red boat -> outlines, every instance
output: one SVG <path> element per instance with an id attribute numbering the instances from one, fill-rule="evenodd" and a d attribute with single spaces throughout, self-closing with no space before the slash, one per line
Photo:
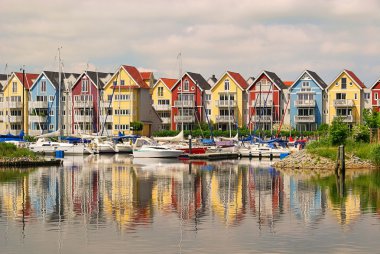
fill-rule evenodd
<path id="1" fill-rule="evenodd" d="M 207 150 L 207 147 L 193 147 L 191 150 L 191 154 L 205 154 Z M 180 150 L 184 152 L 185 153 L 190 154 L 190 149 L 188 148 L 180 148 L 177 150 Z"/>

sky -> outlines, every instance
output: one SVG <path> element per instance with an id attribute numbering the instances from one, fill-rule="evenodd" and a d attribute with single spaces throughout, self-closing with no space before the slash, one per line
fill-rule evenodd
<path id="1" fill-rule="evenodd" d="M 344 69 L 351 69 L 369 87 L 380 77 L 380 0 L 273 0 L 269 1 L 257 0 L 158 0 L 135 0 L 0 0 L 0 73 L 17 71 L 24 65 L 27 72 L 39 73 L 43 70 L 58 70 L 57 57 L 60 46 L 65 72 L 81 72 L 87 69 L 113 73 L 121 64 L 133 65 L 142 70 L 154 71 L 156 77 L 168 77 L 177 78 L 180 72 L 178 54 L 181 53 L 182 71 L 200 72 L 206 79 L 214 73 L 218 78 L 227 70 L 239 72 L 246 78 L 259 75 L 262 70 L 274 71 L 283 81 L 296 80 L 306 68 L 315 71 L 329 84 Z"/>

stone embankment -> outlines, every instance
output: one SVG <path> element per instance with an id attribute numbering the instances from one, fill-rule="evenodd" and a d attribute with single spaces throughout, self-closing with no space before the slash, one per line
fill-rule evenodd
<path id="1" fill-rule="evenodd" d="M 16 158 L 1 158 L 0 161 L 0 167 L 26 167 L 47 166 L 57 166 L 61 165 L 64 161 L 57 159 L 46 159 L 38 157 L 37 158 L 25 157 L 20 157 Z"/>
<path id="2" fill-rule="evenodd" d="M 333 171 L 335 167 L 335 161 L 322 157 L 308 153 L 307 150 L 302 150 L 291 154 L 287 157 L 280 161 L 276 162 L 273 166 L 278 169 L 312 169 L 329 170 Z M 375 167 L 369 162 L 362 160 L 355 156 L 347 154 L 345 159 L 346 165 L 346 169 L 366 169 Z"/>

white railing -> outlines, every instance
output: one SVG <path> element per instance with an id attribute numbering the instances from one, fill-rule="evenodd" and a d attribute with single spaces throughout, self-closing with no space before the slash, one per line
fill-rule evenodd
<path id="1" fill-rule="evenodd" d="M 74 107 L 77 108 L 92 108 L 93 106 L 93 102 L 91 101 L 74 101 Z"/>
<path id="2" fill-rule="evenodd" d="M 0 109 L 3 109 L 5 106 L 5 102 L 0 102 Z"/>
<path id="3" fill-rule="evenodd" d="M 227 123 L 232 122 L 234 121 L 234 117 L 233 116 L 217 115 L 216 118 L 216 122 L 220 123 L 224 123 L 227 122 Z"/>
<path id="4" fill-rule="evenodd" d="M 18 122 L 22 122 L 23 120 L 23 116 L 10 116 L 8 117 L 10 118 L 6 117 L 7 120 L 8 118 L 10 123 Z"/>
<path id="5" fill-rule="evenodd" d="M 316 103 L 315 100 L 296 100 L 295 102 L 295 106 L 300 107 L 315 107 Z"/>
<path id="6" fill-rule="evenodd" d="M 258 122 L 271 122 L 272 120 L 272 116 L 270 115 L 254 115 L 253 117 L 252 115 L 251 122 L 257 123 Z"/>
<path id="7" fill-rule="evenodd" d="M 74 121 L 77 122 L 92 122 L 93 120 L 93 116 L 87 115 L 75 115 L 74 117 Z"/>
<path id="8" fill-rule="evenodd" d="M 32 122 L 46 122 L 47 118 L 47 116 L 30 115 L 29 115 L 29 121 Z"/>
<path id="9" fill-rule="evenodd" d="M 171 122 L 171 118 L 169 117 L 161 117 L 162 123 L 163 124 L 170 124 Z"/>
<path id="10" fill-rule="evenodd" d="M 271 107 L 273 105 L 273 101 L 268 99 L 269 100 L 265 100 L 265 98 L 260 99 L 262 100 L 258 99 L 260 100 L 252 100 L 251 105 L 253 107 Z"/>
<path id="11" fill-rule="evenodd" d="M 180 123 L 184 122 L 185 123 L 190 123 L 195 121 L 195 117 L 193 116 L 182 116 L 178 115 L 174 117 L 175 122 Z"/>
<path id="12" fill-rule="evenodd" d="M 158 111 L 167 111 L 171 110 L 171 105 L 167 104 L 153 104 L 154 109 Z"/>
<path id="13" fill-rule="evenodd" d="M 22 108 L 22 102 L 20 101 L 12 101 L 8 102 L 4 105 L 8 105 L 7 104 L 9 105 L 9 108 Z"/>
<path id="14" fill-rule="evenodd" d="M 29 108 L 48 108 L 48 101 L 30 101 L 29 104 Z"/>
<path id="15" fill-rule="evenodd" d="M 174 102 L 174 106 L 177 107 L 194 107 L 195 105 L 195 101 L 193 100 L 177 100 Z"/>
<path id="16" fill-rule="evenodd" d="M 354 106 L 354 103 L 352 99 L 338 99 L 334 100 L 334 106 L 337 107 L 350 107 Z"/>
<path id="17" fill-rule="evenodd" d="M 221 107 L 236 107 L 237 104 L 235 100 L 217 100 L 216 102 L 216 106 Z"/>
<path id="18" fill-rule="evenodd" d="M 308 116 L 295 116 L 295 120 L 296 124 L 298 122 L 304 122 L 311 123 L 315 122 L 315 115 L 310 115 Z"/>
<path id="19" fill-rule="evenodd" d="M 354 119 L 352 115 L 347 115 L 345 116 L 334 116 L 334 119 L 339 118 L 344 122 L 350 123 L 354 122 Z"/>

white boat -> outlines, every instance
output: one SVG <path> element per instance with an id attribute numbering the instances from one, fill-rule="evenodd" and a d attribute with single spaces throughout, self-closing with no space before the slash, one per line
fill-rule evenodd
<path id="1" fill-rule="evenodd" d="M 133 151 L 133 147 L 129 143 L 123 142 L 121 143 L 117 143 L 115 146 L 115 151 L 118 153 L 132 153 Z"/>
<path id="2" fill-rule="evenodd" d="M 104 141 L 98 138 L 95 138 L 94 141 L 94 149 L 95 153 L 101 154 L 102 153 L 116 153 L 115 147 L 113 143 L 109 141 Z"/>
<path id="3" fill-rule="evenodd" d="M 290 154 L 290 153 L 289 149 L 284 148 L 280 147 L 272 147 L 267 144 L 264 144 L 257 143 L 249 145 L 246 146 L 242 146 L 239 148 L 239 152 L 242 157 L 280 157 L 281 155 L 285 155 Z"/>
<path id="4" fill-rule="evenodd" d="M 51 154 L 55 153 L 57 151 L 62 151 L 66 154 L 91 154 L 93 153 L 92 149 L 81 143 L 77 144 L 66 143 L 62 142 L 54 142 L 47 140 L 43 138 L 39 138 L 36 142 L 29 145 L 29 149 L 32 151 L 40 153 Z"/>
<path id="5" fill-rule="evenodd" d="M 153 141 L 146 138 L 138 138 L 135 143 L 133 150 L 133 154 L 134 158 L 176 158 L 183 154 L 183 151 L 174 149 L 169 147 L 159 145 Z"/>

